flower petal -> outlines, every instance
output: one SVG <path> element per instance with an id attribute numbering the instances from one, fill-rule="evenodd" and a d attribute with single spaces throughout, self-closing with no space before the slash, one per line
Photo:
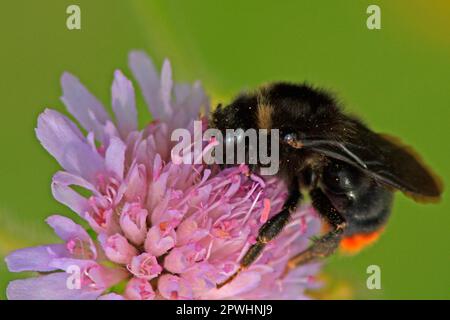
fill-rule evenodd
<path id="1" fill-rule="evenodd" d="M 187 281 L 177 276 L 166 274 L 159 278 L 158 283 L 158 288 L 159 292 L 164 298 L 174 300 L 189 300 L 193 298 L 192 289 Z"/>
<path id="2" fill-rule="evenodd" d="M 138 256 L 133 257 L 132 261 L 127 267 L 130 272 L 136 277 L 141 279 L 150 280 L 158 276 L 164 269 L 158 264 L 156 257 L 144 252 Z"/>
<path id="3" fill-rule="evenodd" d="M 100 195 L 93 185 L 87 181 L 80 177 L 66 172 L 57 172 L 53 177 L 51 187 L 54 198 L 61 203 L 67 206 L 82 217 L 84 217 L 86 212 L 90 209 L 90 205 L 88 200 L 70 187 L 73 185 L 78 186 L 83 188 L 89 191 L 98 196 Z"/>
<path id="4" fill-rule="evenodd" d="M 63 257 L 68 257 L 69 253 L 63 244 L 55 244 L 53 245 L 49 245 L 25 248 L 14 251 L 7 256 L 5 260 L 9 271 L 14 272 L 30 271 L 47 272 L 56 270 L 56 268 L 49 265 L 50 261 L 53 259 Z"/>
<path id="5" fill-rule="evenodd" d="M 116 70 L 114 76 L 114 81 L 112 87 L 112 107 L 116 117 L 118 129 L 123 139 L 126 139 L 130 132 L 137 130 L 137 115 L 134 89 L 131 81 L 126 78 L 120 70 Z"/>
<path id="6" fill-rule="evenodd" d="M 238 277 L 228 284 L 223 287 L 219 289 L 214 289 L 207 293 L 201 298 L 206 299 L 221 299 L 237 297 L 239 295 L 244 294 L 253 290 L 258 287 L 261 280 L 261 276 L 258 272 L 249 271 L 238 274 Z"/>
<path id="7" fill-rule="evenodd" d="M 153 300 L 155 297 L 155 293 L 151 285 L 147 280 L 143 279 L 136 278 L 132 278 L 128 283 L 126 288 L 125 291 L 125 295 L 127 299 L 134 300 Z"/>
<path id="8" fill-rule="evenodd" d="M 160 90 L 160 79 L 153 63 L 146 53 L 139 51 L 132 51 L 129 56 L 129 66 L 140 87 L 142 93 L 152 115 L 156 119 L 166 119 L 161 99 Z"/>
<path id="9" fill-rule="evenodd" d="M 125 194 L 124 194 L 126 201 L 133 202 L 137 202 L 137 201 L 141 202 L 145 201 L 147 190 L 147 180 L 146 167 L 141 164 L 134 164 L 128 171 L 127 176 L 125 180 L 126 188 Z"/>
<path id="10" fill-rule="evenodd" d="M 172 230 L 165 234 L 161 231 L 159 226 L 153 226 L 148 231 L 144 246 L 147 252 L 157 257 L 158 257 L 164 254 L 169 250 L 175 246 L 176 240 L 176 233 Z"/>
<path id="11" fill-rule="evenodd" d="M 168 59 L 165 59 L 163 63 L 161 74 L 161 93 L 160 93 L 162 100 L 164 111 L 166 117 L 161 120 L 169 120 L 173 113 L 172 106 L 171 107 L 172 89 L 173 85 L 172 72 L 171 65 Z"/>
<path id="12" fill-rule="evenodd" d="M 147 232 L 147 224 L 146 224 L 148 213 L 147 209 L 143 209 L 139 203 L 131 203 L 129 202 L 124 205 L 121 213 L 119 222 L 123 232 L 128 239 L 134 244 L 138 246 L 142 244 L 146 238 Z"/>
<path id="13" fill-rule="evenodd" d="M 61 83 L 63 90 L 63 95 L 61 99 L 66 106 L 68 110 L 80 123 L 87 131 L 93 131 L 98 139 L 103 142 L 107 140 L 104 131 L 104 126 L 109 121 L 111 121 L 103 106 L 99 100 L 94 96 L 80 83 L 79 79 L 69 73 L 64 73 L 61 78 Z"/>
<path id="14" fill-rule="evenodd" d="M 69 172 L 81 176 L 89 181 L 93 181 L 96 173 L 103 170 L 104 166 L 102 157 L 98 153 L 93 150 L 74 123 L 67 118 L 56 111 L 47 109 L 39 117 L 36 132 L 38 138 L 46 150 L 59 162 L 61 166 Z"/>
<path id="15" fill-rule="evenodd" d="M 91 241 L 90 237 L 84 228 L 74 222 L 70 219 L 66 217 L 58 215 L 54 215 L 47 218 L 46 221 L 54 230 L 57 235 L 63 240 L 68 241 L 77 238 L 84 241 Z"/>
<path id="16" fill-rule="evenodd" d="M 107 257 L 112 261 L 119 264 L 128 264 L 134 256 L 138 254 L 137 249 L 129 243 L 125 237 L 119 234 L 115 234 L 109 237 L 105 234 L 101 234 L 98 238 L 100 242 Z"/>
<path id="17" fill-rule="evenodd" d="M 105 158 L 106 167 L 108 171 L 115 173 L 118 178 L 121 179 L 123 178 L 125 161 L 125 154 L 126 146 L 121 139 L 117 138 L 118 137 L 114 137 L 110 139 L 110 143 L 106 151 Z"/>
<path id="18" fill-rule="evenodd" d="M 195 244 L 192 244 L 181 247 L 173 248 L 164 259 L 164 268 L 172 273 L 176 273 L 180 274 L 184 272 L 191 267 L 195 265 L 196 262 L 202 260 L 205 254 L 205 250 L 199 245 L 198 248 Z"/>
<path id="19" fill-rule="evenodd" d="M 118 268 L 106 267 L 97 263 L 96 261 L 83 259 L 59 258 L 51 261 L 50 265 L 71 274 L 76 266 L 77 267 L 82 277 L 81 282 L 81 287 L 87 286 L 99 289 L 106 289 L 111 287 L 122 281 L 130 275 L 122 268 Z"/>
<path id="20" fill-rule="evenodd" d="M 96 300 L 125 300 L 125 298 L 121 295 L 114 293 L 111 293 L 107 294 L 101 296 Z"/>
<path id="21" fill-rule="evenodd" d="M 198 119 L 201 112 L 204 117 L 208 117 L 210 110 L 210 105 L 209 100 L 204 91 L 201 84 L 198 80 L 193 86 L 187 85 L 176 85 L 174 89 L 176 100 L 173 107 L 174 111 L 173 112 L 174 115 L 171 120 L 172 126 L 174 128 L 188 128 L 191 122 Z"/>
<path id="22" fill-rule="evenodd" d="M 103 289 L 92 289 L 88 287 L 83 287 L 79 289 L 69 289 L 68 283 L 70 274 L 63 272 L 59 272 L 37 277 L 20 280 L 17 280 L 10 282 L 7 288 L 7 296 L 9 300 L 94 300 L 102 293 Z"/>

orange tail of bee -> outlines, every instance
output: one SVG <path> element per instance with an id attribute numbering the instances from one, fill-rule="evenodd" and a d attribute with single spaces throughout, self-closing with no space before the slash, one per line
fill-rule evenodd
<path id="1" fill-rule="evenodd" d="M 354 254 L 358 252 L 367 246 L 375 242 L 379 237 L 383 231 L 382 229 L 366 234 L 362 233 L 356 234 L 346 237 L 341 240 L 340 247 L 340 251 L 346 254 Z"/>

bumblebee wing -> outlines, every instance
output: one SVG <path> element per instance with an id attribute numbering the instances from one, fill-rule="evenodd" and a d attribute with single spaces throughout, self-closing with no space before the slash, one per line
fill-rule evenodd
<path id="1" fill-rule="evenodd" d="M 351 134 L 339 134 L 334 131 L 334 138 L 330 139 L 311 139 L 305 143 L 305 147 L 308 147 L 329 157 L 343 161 L 358 167 L 383 184 L 396 188 L 417 201 L 428 202 L 439 200 L 442 190 L 442 184 L 437 176 L 432 173 L 422 161 L 416 152 L 410 147 L 403 144 L 397 139 L 386 135 L 374 133 L 360 123 L 352 128 Z"/>

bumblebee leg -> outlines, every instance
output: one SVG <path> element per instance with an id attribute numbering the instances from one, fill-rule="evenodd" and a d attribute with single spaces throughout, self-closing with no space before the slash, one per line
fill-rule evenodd
<path id="1" fill-rule="evenodd" d="M 324 235 L 313 243 L 309 248 L 295 256 L 289 260 L 284 273 L 285 274 L 294 268 L 317 259 L 326 257 L 332 254 L 339 245 L 346 225 L 345 219 L 340 214 L 331 203 L 324 193 L 319 189 L 313 189 L 310 193 L 312 204 L 319 213 L 333 228 L 333 230 Z"/>
<path id="2" fill-rule="evenodd" d="M 252 264 L 259 256 L 268 242 L 277 236 L 288 222 L 291 215 L 296 209 L 298 203 L 301 198 L 301 194 L 299 190 L 298 180 L 294 178 L 289 191 L 289 195 L 283 206 L 282 210 L 262 225 L 259 231 L 256 243 L 251 246 L 240 261 L 240 266 L 235 273 L 223 282 L 218 284 L 217 287 L 220 288 L 231 281 L 243 270 Z"/>

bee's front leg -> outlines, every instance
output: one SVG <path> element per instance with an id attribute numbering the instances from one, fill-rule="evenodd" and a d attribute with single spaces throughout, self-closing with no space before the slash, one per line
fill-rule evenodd
<path id="1" fill-rule="evenodd" d="M 297 178 L 294 178 L 290 185 L 289 195 L 283 206 L 282 210 L 261 226 L 256 242 L 256 243 L 251 246 L 241 260 L 239 267 L 236 272 L 223 282 L 218 284 L 217 287 L 219 288 L 230 282 L 243 270 L 251 265 L 260 255 L 268 242 L 269 242 L 279 234 L 287 223 L 292 214 L 296 209 L 301 197 Z"/>

